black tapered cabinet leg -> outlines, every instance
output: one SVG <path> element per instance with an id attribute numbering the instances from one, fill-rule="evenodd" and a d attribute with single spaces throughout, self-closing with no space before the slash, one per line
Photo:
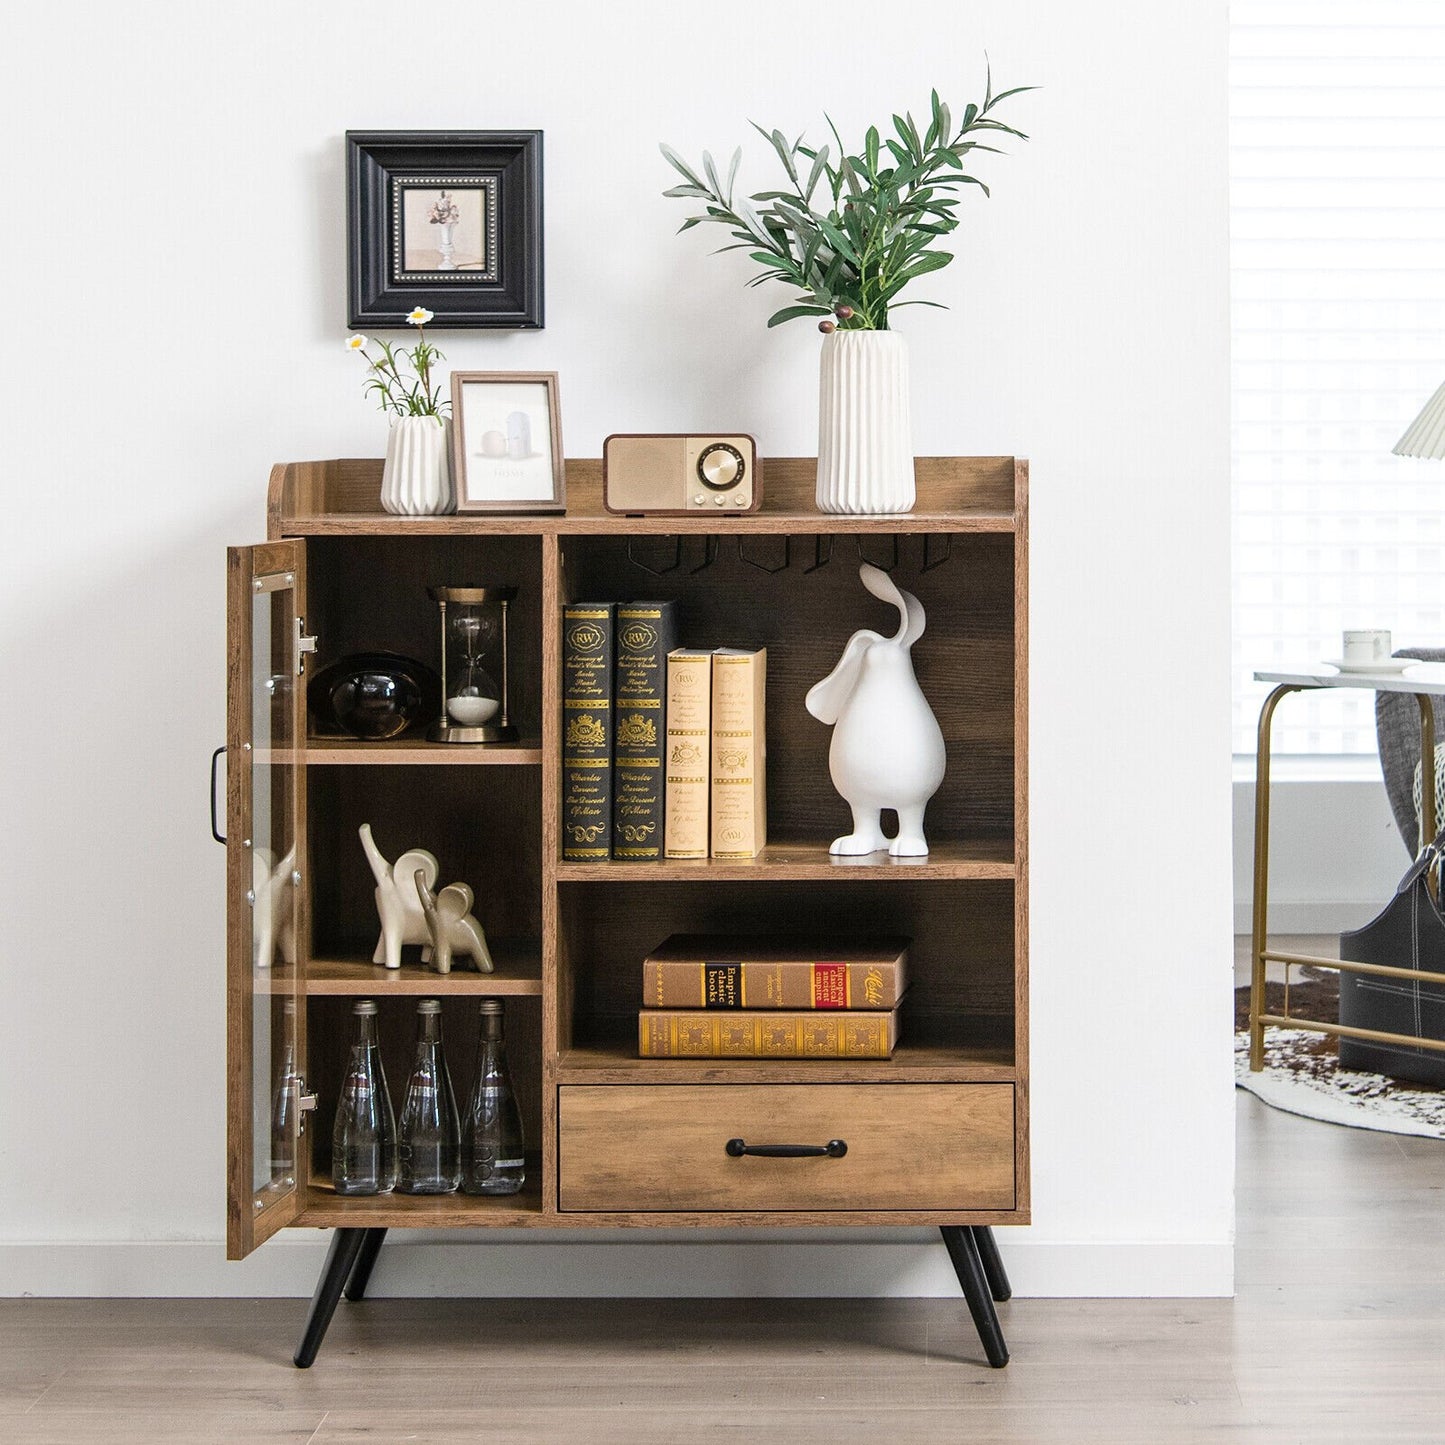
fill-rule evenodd
<path id="1" fill-rule="evenodd" d="M 367 1228 L 344 1291 L 347 1299 L 354 1302 L 364 1298 L 371 1274 L 387 1231 L 383 1228 Z"/>
<path id="2" fill-rule="evenodd" d="M 992 1228 L 988 1226 L 975 1226 L 971 1228 L 988 1285 L 994 1302 L 1007 1302 L 1011 1297 L 1011 1286 L 999 1252 Z"/>
<path id="3" fill-rule="evenodd" d="M 989 1364 L 994 1368 L 1002 1368 L 1008 1363 L 1009 1355 L 994 1307 L 994 1303 L 973 1229 L 965 1226 L 941 1226 L 941 1234 L 962 1289 Z"/>
<path id="4" fill-rule="evenodd" d="M 301 1341 L 294 1356 L 296 1368 L 310 1368 L 330 1323 L 342 1291 L 352 1272 L 368 1231 L 360 1228 L 339 1228 L 334 1231 L 327 1258 L 314 1295 Z"/>

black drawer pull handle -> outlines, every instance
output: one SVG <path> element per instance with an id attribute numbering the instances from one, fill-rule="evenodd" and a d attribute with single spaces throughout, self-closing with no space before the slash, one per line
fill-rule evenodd
<path id="1" fill-rule="evenodd" d="M 777 1158 L 820 1157 L 840 1158 L 846 1155 L 848 1146 L 844 1140 L 834 1139 L 821 1146 L 794 1144 L 758 1144 L 750 1145 L 740 1138 L 734 1138 L 727 1141 L 725 1148 L 728 1155 L 735 1158 L 748 1155 Z"/>

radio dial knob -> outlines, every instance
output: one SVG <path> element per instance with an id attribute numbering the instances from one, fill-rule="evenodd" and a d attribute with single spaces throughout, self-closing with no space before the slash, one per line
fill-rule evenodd
<path id="1" fill-rule="evenodd" d="M 697 467 L 700 476 L 707 486 L 716 489 L 724 489 L 732 486 L 738 482 L 743 472 L 743 459 L 736 449 L 726 444 L 717 444 L 705 450 L 698 460 Z"/>

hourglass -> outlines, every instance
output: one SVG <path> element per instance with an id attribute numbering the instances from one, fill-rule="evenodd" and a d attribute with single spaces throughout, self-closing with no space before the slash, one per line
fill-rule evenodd
<path id="1" fill-rule="evenodd" d="M 439 605 L 442 639 L 443 716 L 430 728 L 429 737 L 436 742 L 489 743 L 515 740 L 519 734 L 508 716 L 508 634 L 509 604 L 518 596 L 516 587 L 431 587 L 427 592 Z"/>

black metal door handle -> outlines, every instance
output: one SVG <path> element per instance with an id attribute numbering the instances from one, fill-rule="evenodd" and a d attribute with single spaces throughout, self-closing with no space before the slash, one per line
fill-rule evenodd
<path id="1" fill-rule="evenodd" d="M 725 1150 L 730 1157 L 742 1157 L 746 1155 L 779 1158 L 820 1157 L 840 1158 L 847 1154 L 847 1143 L 840 1139 L 833 1139 L 822 1145 L 782 1144 L 749 1144 L 739 1137 L 726 1141 Z"/>
<path id="2" fill-rule="evenodd" d="M 210 807 L 211 829 L 212 835 L 215 841 L 224 845 L 227 840 L 219 831 L 216 802 L 216 786 L 219 760 L 227 751 L 227 747 L 223 745 L 215 750 L 212 755 L 210 770 Z"/>

